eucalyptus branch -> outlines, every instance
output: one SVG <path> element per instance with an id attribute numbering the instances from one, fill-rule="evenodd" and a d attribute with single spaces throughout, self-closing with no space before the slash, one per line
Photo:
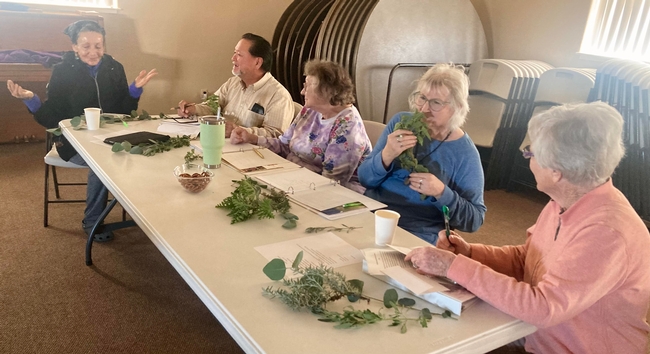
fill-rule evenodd
<path id="1" fill-rule="evenodd" d="M 112 152 L 118 152 L 125 151 L 131 154 L 140 154 L 146 156 L 152 156 L 158 153 L 169 151 L 174 148 L 186 147 L 190 145 L 190 137 L 186 135 L 179 137 L 172 137 L 166 141 L 160 141 L 152 140 L 148 143 L 144 143 L 133 146 L 132 144 L 127 141 L 119 143 L 114 143 L 112 147 Z"/>
<path id="2" fill-rule="evenodd" d="M 290 269 L 301 277 L 296 278 L 284 279 L 287 269 L 283 259 L 273 259 L 263 269 L 264 273 L 272 280 L 282 280 L 283 288 L 274 288 L 270 286 L 263 290 L 263 295 L 273 298 L 277 298 L 294 310 L 306 309 L 319 316 L 319 321 L 336 323 L 335 328 L 344 329 L 358 327 L 383 321 L 391 321 L 390 326 L 400 326 L 401 333 L 407 332 L 407 322 L 416 322 L 426 328 L 433 315 L 428 308 L 422 309 L 416 318 L 407 316 L 408 312 L 414 310 L 415 300 L 408 298 L 399 299 L 396 289 L 388 289 L 384 294 L 383 304 L 386 309 L 392 309 L 392 314 L 383 314 L 382 311 L 374 312 L 368 309 L 362 310 L 357 310 L 350 306 L 345 307 L 342 313 L 325 309 L 327 303 L 336 301 L 346 296 L 350 302 L 357 302 L 360 298 L 369 302 L 371 298 L 362 295 L 364 282 L 356 279 L 347 280 L 343 274 L 336 272 L 331 268 L 322 265 L 316 266 L 299 267 L 303 256 L 303 251 L 299 252 Z M 449 310 L 439 315 L 444 318 L 451 317 Z"/>
<path id="3" fill-rule="evenodd" d="M 341 225 L 344 227 L 335 227 L 331 226 L 321 227 L 309 227 L 305 229 L 306 234 L 307 233 L 316 233 L 324 231 L 326 232 L 335 231 L 344 231 L 348 233 L 353 230 L 361 228 L 363 227 L 360 227 L 348 226 L 344 224 Z"/>

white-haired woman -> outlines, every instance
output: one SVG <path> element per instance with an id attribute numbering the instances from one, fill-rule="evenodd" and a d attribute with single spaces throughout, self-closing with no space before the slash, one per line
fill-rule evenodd
<path id="1" fill-rule="evenodd" d="M 552 198 L 541 213 L 535 225 L 528 229 L 528 237 L 525 245 L 498 247 L 467 243 L 455 233 L 449 239 L 441 233 L 437 248 L 430 247 L 414 250 L 407 257 L 421 273 L 447 276 L 502 311 L 538 327 L 537 331 L 525 338 L 525 351 L 538 353 L 646 353 L 649 327 L 645 319 L 650 302 L 650 235 L 647 228 L 622 193 L 613 186 L 610 177 L 624 154 L 622 139 L 622 116 L 604 102 L 556 107 L 531 119 L 528 130 L 532 144 L 523 151 L 525 157 L 530 158 L 530 166 L 536 180 L 538 189 Z"/>
<path id="2" fill-rule="evenodd" d="M 449 64 L 437 64 L 428 70 L 418 81 L 416 91 L 411 94 L 409 101 L 412 109 L 422 112 L 431 139 L 425 139 L 422 146 L 417 144 L 418 139 L 413 132 L 401 129 L 396 130 L 395 126 L 407 112 L 400 112 L 393 117 L 380 137 L 372 153 L 359 168 L 359 178 L 362 185 L 367 188 L 365 195 L 387 204 L 388 208 L 401 214 L 399 226 L 435 245 L 439 231 L 445 228 L 443 206 L 447 206 L 450 211 L 450 226 L 456 229 L 469 232 L 475 231 L 482 225 L 486 209 L 483 200 L 484 179 L 478 151 L 470 138 L 461 128 L 465 121 L 468 111 L 469 81 L 462 68 Z M 397 157 L 406 149 L 412 149 L 419 164 L 427 167 L 429 173 L 410 173 L 402 167 Z M 422 200 L 421 195 L 427 196 Z"/>

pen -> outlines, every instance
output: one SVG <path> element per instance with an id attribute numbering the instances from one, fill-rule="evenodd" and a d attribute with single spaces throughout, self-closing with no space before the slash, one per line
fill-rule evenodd
<path id="1" fill-rule="evenodd" d="M 184 106 L 186 107 L 193 106 L 197 104 L 195 103 L 189 103 Z M 176 110 L 180 109 L 180 106 L 175 106 L 177 107 L 171 107 L 170 110 Z"/>
<path id="2" fill-rule="evenodd" d="M 264 155 L 259 151 L 259 149 L 254 148 L 253 150 L 260 158 L 264 159 Z"/>
<path id="3" fill-rule="evenodd" d="M 448 240 L 451 245 L 453 245 L 453 244 L 450 239 L 450 227 L 449 222 L 450 218 L 449 213 L 449 208 L 445 205 L 443 205 L 442 209 L 444 218 L 445 226 L 445 232 Z"/>
<path id="4" fill-rule="evenodd" d="M 354 207 L 359 206 L 364 206 L 364 204 L 360 202 L 350 202 L 352 203 L 347 203 L 342 205 L 341 207 L 346 208 Z"/>

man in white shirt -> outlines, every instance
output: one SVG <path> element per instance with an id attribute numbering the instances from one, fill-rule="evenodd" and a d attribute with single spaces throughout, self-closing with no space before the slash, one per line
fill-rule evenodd
<path id="1" fill-rule="evenodd" d="M 231 59 L 233 64 L 232 72 L 234 76 L 225 82 L 215 93 L 219 98 L 222 114 L 227 117 L 226 126 L 226 136 L 229 137 L 232 130 L 238 126 L 245 128 L 248 132 L 259 136 L 272 137 L 278 137 L 288 128 L 294 117 L 294 108 L 292 98 L 288 91 L 270 73 L 272 58 L 272 51 L 270 43 L 259 35 L 245 33 L 235 47 L 234 53 Z M 179 102 L 178 114 L 182 116 L 199 115 L 211 115 L 216 113 L 204 102 L 200 104 L 192 104 L 183 100 Z"/>

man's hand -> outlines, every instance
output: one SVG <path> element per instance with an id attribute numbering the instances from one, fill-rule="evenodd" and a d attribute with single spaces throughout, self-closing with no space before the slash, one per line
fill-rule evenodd
<path id="1" fill-rule="evenodd" d="M 7 80 L 7 87 L 13 97 L 21 99 L 30 99 L 34 97 L 34 93 L 31 91 L 23 89 L 21 86 L 15 83 L 11 80 Z"/>
<path id="2" fill-rule="evenodd" d="M 182 117 L 194 116 L 196 113 L 195 103 L 190 103 L 184 100 L 181 100 L 178 104 L 177 110 L 177 114 Z"/>
<path id="3" fill-rule="evenodd" d="M 135 81 L 135 85 L 138 89 L 146 85 L 152 78 L 158 74 L 157 69 L 153 69 L 147 73 L 146 70 L 142 70 L 136 78 Z"/>
<path id="4" fill-rule="evenodd" d="M 226 120 L 225 125 L 226 123 L 225 131 L 225 135 L 227 138 L 230 137 L 234 129 L 239 127 L 237 124 L 232 121 Z"/>

